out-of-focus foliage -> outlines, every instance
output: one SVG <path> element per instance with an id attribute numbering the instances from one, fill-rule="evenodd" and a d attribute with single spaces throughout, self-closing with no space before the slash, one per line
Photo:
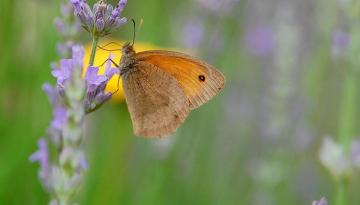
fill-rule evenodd
<path id="1" fill-rule="evenodd" d="M 360 125 L 360 110 L 352 104 L 360 105 L 360 95 L 357 89 L 345 94 L 344 87 L 350 71 L 354 77 L 353 87 L 360 88 L 360 80 L 357 65 L 349 59 L 360 55 L 354 47 L 350 47 L 351 55 L 344 51 L 359 40 L 360 36 L 353 36 L 350 42 L 345 35 L 352 30 L 352 20 L 348 20 L 345 1 L 309 0 L 226 0 L 222 1 L 210 0 L 177 1 L 159 0 L 145 1 L 129 0 L 124 15 L 139 22 L 141 18 L 145 21 L 137 33 L 136 41 L 164 48 L 173 48 L 198 56 L 219 68 L 227 78 L 226 89 L 211 102 L 194 111 L 178 131 L 170 138 L 150 140 L 132 136 L 131 121 L 124 102 L 110 102 L 88 117 L 86 129 L 87 134 L 86 147 L 89 158 L 89 169 L 85 186 L 79 200 L 86 205 L 97 204 L 159 205 L 172 204 L 244 204 L 265 205 L 292 204 L 297 205 L 310 204 L 314 200 L 326 196 L 331 204 L 336 199 L 337 183 L 320 162 L 319 155 L 322 138 L 328 135 L 336 138 L 344 133 L 357 139 L 360 134 L 360 126 L 353 126 L 344 130 L 342 124 Z M 29 163 L 28 156 L 36 150 L 36 140 L 44 135 L 51 116 L 51 107 L 40 86 L 46 81 L 54 82 L 50 74 L 50 62 L 56 60 L 56 43 L 58 36 L 53 25 L 53 18 L 59 14 L 59 1 L 31 0 L 1 0 L 0 11 L 0 204 L 47 204 L 48 198 L 37 179 L 38 165 Z M 348 205 L 357 205 L 360 201 L 358 191 L 360 187 L 359 173 L 357 169 L 348 180 Z M 130 22 L 110 37 L 131 41 L 133 32 Z M 89 43 L 88 35 L 82 35 L 82 43 Z M 346 112 L 355 115 L 349 123 Z M 345 32 L 336 34 L 337 29 Z"/>

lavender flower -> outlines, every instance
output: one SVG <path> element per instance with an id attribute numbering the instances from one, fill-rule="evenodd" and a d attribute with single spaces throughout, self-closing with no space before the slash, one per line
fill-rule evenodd
<path id="1" fill-rule="evenodd" d="M 319 200 L 321 201 L 315 201 L 311 204 L 314 205 L 328 205 L 328 202 L 326 198 L 324 197 Z"/>
<path id="2" fill-rule="evenodd" d="M 53 194 L 51 203 L 62 203 L 69 204 L 73 196 L 81 186 L 84 173 L 87 167 L 84 153 L 82 149 L 79 145 L 83 138 L 82 129 L 84 122 L 85 109 L 84 108 L 85 81 L 81 78 L 82 62 L 84 56 L 84 52 L 82 46 L 73 46 L 71 59 L 62 59 L 59 67 L 54 67 L 52 73 L 57 79 L 57 86 L 53 87 L 47 83 L 43 85 L 43 89 L 48 95 L 49 99 L 53 106 L 53 119 L 46 133 L 58 152 L 56 153 L 59 158 L 59 162 L 51 162 L 48 156 L 50 152 L 47 143 L 44 139 L 39 140 L 38 144 L 39 150 L 29 157 L 32 162 L 39 161 L 40 165 L 39 177 L 44 186 L 46 187 L 49 193 Z"/>
<path id="3" fill-rule="evenodd" d="M 95 110 L 105 102 L 110 99 L 112 94 L 108 92 L 105 92 L 105 90 L 107 83 L 118 70 L 117 68 L 111 68 L 111 63 L 109 60 L 106 64 L 105 68 L 105 72 L 102 76 L 98 74 L 99 68 L 97 67 L 89 66 L 85 77 L 87 84 L 87 92 L 85 102 L 85 110 L 88 112 Z"/>
<path id="4" fill-rule="evenodd" d="M 269 27 L 265 26 L 255 26 L 257 27 L 253 27 L 249 28 L 246 34 L 245 39 L 245 44 L 250 53 L 257 56 L 265 56 L 271 53 L 273 50 L 275 46 L 274 34 L 273 30 Z"/>
<path id="5" fill-rule="evenodd" d="M 105 3 L 105 1 L 101 0 L 93 6 L 92 10 L 85 0 L 70 0 L 74 7 L 76 16 L 79 18 L 84 28 L 93 35 L 100 37 L 110 34 L 112 30 L 121 26 L 127 22 L 127 20 L 125 17 L 121 17 L 122 12 L 126 6 L 127 0 L 120 0 L 117 6 L 114 8 L 110 5 Z"/>
<path id="6" fill-rule="evenodd" d="M 53 118 L 47 130 L 47 136 L 49 140 L 41 139 L 38 143 L 38 150 L 30 156 L 30 162 L 40 161 L 39 179 L 51 196 L 51 205 L 56 204 L 73 204 L 73 198 L 81 187 L 85 170 L 89 167 L 82 147 L 84 139 L 83 130 L 85 115 L 100 107 L 105 102 L 110 99 L 112 94 L 105 92 L 105 88 L 108 82 L 119 69 L 111 68 L 111 62 L 106 63 L 106 69 L 103 75 L 98 74 L 99 67 L 89 66 L 85 79 L 82 78 L 82 74 L 84 54 L 83 46 L 74 44 L 74 40 L 76 36 L 73 32 L 77 30 L 79 23 L 70 20 L 70 14 L 73 8 L 66 4 L 62 8 L 62 18 L 55 19 L 55 25 L 58 31 L 64 40 L 57 45 L 59 55 L 63 58 L 57 63 L 51 63 L 52 74 L 57 80 L 56 86 L 52 86 L 46 82 L 43 86 L 44 93 L 46 92 L 53 107 Z M 101 1 L 94 5 L 94 13 L 84 0 L 71 0 L 75 12 L 88 29 L 94 30 L 97 38 L 105 34 L 117 26 L 123 25 L 124 19 L 119 17 L 127 1 L 121 0 L 115 9 Z M 51 161 L 49 158 L 49 151 L 48 141 L 56 151 L 52 152 L 57 160 Z M 93 48 L 96 50 L 96 43 Z"/>

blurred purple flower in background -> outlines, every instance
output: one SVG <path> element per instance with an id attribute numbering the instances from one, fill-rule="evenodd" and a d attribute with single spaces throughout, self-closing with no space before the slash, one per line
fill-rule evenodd
<path id="1" fill-rule="evenodd" d="M 342 177 L 351 177 L 353 173 L 354 169 L 360 169 L 360 140 L 353 140 L 350 145 L 350 149 L 346 149 L 342 144 L 335 142 L 331 137 L 326 137 L 323 142 L 322 146 L 320 150 L 320 160 L 324 166 L 328 169 L 334 178 L 339 179 Z"/>
<path id="2" fill-rule="evenodd" d="M 275 35 L 273 29 L 267 26 L 259 26 L 251 27 L 247 30 L 245 37 L 245 45 L 249 52 L 254 55 L 259 56 L 264 56 L 268 55 L 274 50 L 275 44 Z"/>
<path id="3" fill-rule="evenodd" d="M 241 1 L 239 0 L 198 0 L 198 1 L 200 4 L 202 6 L 215 14 L 223 14 L 230 11 L 230 10 L 234 8 L 234 5 L 239 2 Z"/>
<path id="4" fill-rule="evenodd" d="M 357 140 L 353 142 L 351 146 L 351 155 L 354 166 L 358 167 L 359 169 L 360 167 L 360 140 Z"/>
<path id="5" fill-rule="evenodd" d="M 351 163 L 347 157 L 345 151 L 341 145 L 337 143 L 330 137 L 326 137 L 323 142 L 319 155 L 320 156 L 320 160 L 324 166 L 328 169 L 335 178 L 340 178 L 340 177 L 349 175 L 351 171 Z"/>
<path id="6" fill-rule="evenodd" d="M 199 21 L 192 21 L 188 23 L 187 23 L 184 28 L 182 38 L 183 36 L 183 44 L 188 48 L 197 48 L 202 42 L 202 41 L 204 34 L 204 24 Z"/>
<path id="7" fill-rule="evenodd" d="M 314 205 L 328 205 L 328 202 L 326 198 L 324 197 L 319 200 L 321 201 L 315 201 L 311 204 Z"/>
<path id="8" fill-rule="evenodd" d="M 337 56 L 339 56 L 344 55 L 350 44 L 351 40 L 349 33 L 346 32 L 341 30 L 337 30 L 333 32 L 332 37 L 332 55 L 336 57 Z"/>

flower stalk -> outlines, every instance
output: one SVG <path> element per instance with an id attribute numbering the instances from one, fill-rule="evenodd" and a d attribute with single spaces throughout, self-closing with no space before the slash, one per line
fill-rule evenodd
<path id="1" fill-rule="evenodd" d="M 93 112 L 110 99 L 112 94 L 105 91 L 105 87 L 112 76 L 119 71 L 117 68 L 112 68 L 110 61 L 106 65 L 106 69 L 103 75 L 98 74 L 99 68 L 93 66 L 95 58 L 97 45 L 100 37 L 109 34 L 111 30 L 125 23 L 127 19 L 119 17 L 127 1 L 121 0 L 115 10 L 102 0 L 95 4 L 93 12 L 85 0 L 71 0 L 63 9 L 63 18 L 56 18 L 55 25 L 65 41 L 58 43 L 58 51 L 59 55 L 62 59 L 57 63 L 52 64 L 52 74 L 57 80 L 56 86 L 45 83 L 42 89 L 47 93 L 54 110 L 53 113 L 53 119 L 47 131 L 47 138 L 43 138 L 38 141 L 38 150 L 30 156 L 30 162 L 39 161 L 40 165 L 39 178 L 47 192 L 51 195 L 50 205 L 71 205 L 76 204 L 75 199 L 82 186 L 83 179 L 88 166 L 84 150 L 84 127 L 86 114 Z M 82 78 L 82 74 L 84 54 L 84 50 L 83 46 L 75 43 L 75 31 L 80 27 L 80 22 L 85 29 L 89 31 L 93 39 L 92 48 L 89 64 L 87 68 L 85 79 Z M 72 10 L 78 17 L 78 19 L 71 18 Z"/>
<path id="2" fill-rule="evenodd" d="M 94 35 L 92 41 L 92 45 L 90 58 L 89 63 L 90 66 L 93 66 L 95 58 L 97 48 L 99 37 Z"/>

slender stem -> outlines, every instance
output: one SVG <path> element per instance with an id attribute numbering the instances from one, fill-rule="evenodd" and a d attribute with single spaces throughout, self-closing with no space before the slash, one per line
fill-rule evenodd
<path id="1" fill-rule="evenodd" d="M 93 35 L 92 43 L 92 47 L 91 52 L 89 63 L 90 66 L 93 66 L 95 58 L 96 51 L 99 37 L 95 35 Z"/>
<path id="2" fill-rule="evenodd" d="M 358 77 L 356 72 L 351 69 L 346 75 L 344 81 L 342 98 L 341 98 L 339 122 L 339 131 L 338 136 L 339 142 L 342 146 L 346 153 L 349 151 L 352 137 L 356 135 L 356 123 L 357 101 L 357 83 Z M 346 176 L 342 176 L 337 182 L 336 205 L 348 205 L 347 196 L 348 192 L 348 188 L 346 180 Z"/>
<path id="3" fill-rule="evenodd" d="M 345 180 L 339 180 L 337 187 L 336 198 L 335 205 L 347 205 L 346 198 L 347 186 Z"/>
<path id="4" fill-rule="evenodd" d="M 357 95 L 356 97 L 357 91 L 357 81 L 358 79 L 355 71 L 351 70 L 346 75 L 344 84 L 340 110 L 339 125 L 339 141 L 347 151 L 351 142 L 351 138 L 356 135 L 356 121 Z"/>

